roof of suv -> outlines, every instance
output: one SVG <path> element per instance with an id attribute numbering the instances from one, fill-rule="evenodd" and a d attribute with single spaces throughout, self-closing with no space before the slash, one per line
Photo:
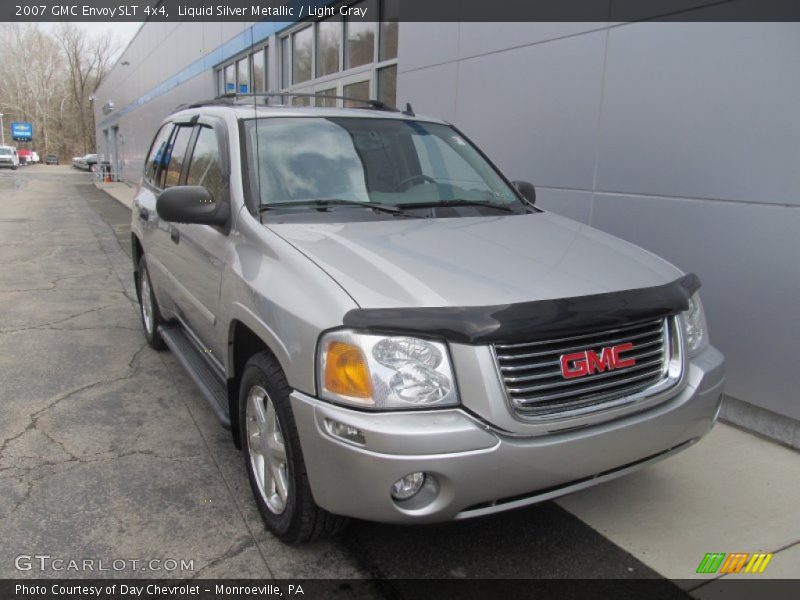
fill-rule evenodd
<path id="1" fill-rule="evenodd" d="M 209 102 L 181 106 L 169 116 L 173 118 L 178 115 L 193 115 L 199 112 L 211 115 L 230 115 L 232 111 L 237 119 L 246 119 L 256 117 L 345 117 L 389 119 L 421 121 L 440 123 L 445 123 L 445 121 L 420 115 L 409 114 L 393 110 L 369 108 L 332 108 L 280 105 L 260 105 L 240 103 L 232 104 L 222 104 Z"/>

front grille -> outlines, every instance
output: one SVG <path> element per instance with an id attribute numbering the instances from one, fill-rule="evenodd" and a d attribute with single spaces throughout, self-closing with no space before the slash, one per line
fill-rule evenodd
<path id="1" fill-rule="evenodd" d="M 670 357 L 678 350 L 672 347 L 670 331 L 673 320 L 661 318 L 632 324 L 618 328 L 541 341 L 494 345 L 498 369 L 512 408 L 523 417 L 538 418 L 556 418 L 577 412 L 590 412 L 618 404 L 621 399 L 637 395 L 646 396 L 648 389 L 662 384 L 670 377 L 669 368 Z M 635 365 L 614 369 L 596 367 L 593 373 L 573 378 L 564 378 L 561 368 L 561 356 L 593 350 L 599 357 L 603 349 L 627 343 L 633 344 L 633 348 L 620 354 L 621 359 L 635 359 Z"/>

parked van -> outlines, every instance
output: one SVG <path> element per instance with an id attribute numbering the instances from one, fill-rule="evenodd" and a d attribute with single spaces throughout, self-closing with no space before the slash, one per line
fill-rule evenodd
<path id="1" fill-rule="evenodd" d="M 19 157 L 16 148 L 11 146 L 0 146 L 0 167 L 11 168 L 15 170 L 19 167 Z"/>

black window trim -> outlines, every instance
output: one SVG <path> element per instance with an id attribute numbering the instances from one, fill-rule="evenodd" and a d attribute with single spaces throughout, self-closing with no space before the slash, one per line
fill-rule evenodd
<path id="1" fill-rule="evenodd" d="M 172 128 L 166 139 L 168 144 L 174 134 L 175 124 L 171 119 L 163 123 L 158 129 L 150 145 L 148 152 L 146 156 L 142 179 L 143 183 L 153 190 L 160 191 L 164 188 L 157 187 L 158 179 L 163 169 L 159 166 L 155 176 L 151 179 L 148 175 L 148 160 L 151 156 L 157 141 L 162 131 L 166 128 Z"/>
<path id="2" fill-rule="evenodd" d="M 194 143 L 196 136 L 196 128 L 197 116 L 195 116 L 189 121 L 175 121 L 173 131 L 169 139 L 173 148 L 170 153 L 170 160 L 166 167 L 161 169 L 159 174 L 160 184 L 159 190 L 163 191 L 165 188 L 164 183 L 166 174 L 172 162 L 174 151 L 174 144 L 181 128 L 188 128 L 192 130 L 186 147 L 186 152 L 183 158 L 183 162 L 176 186 L 180 186 L 184 185 L 188 162 L 186 160 L 187 156 L 191 157 L 190 151 L 193 151 Z"/>
<path id="3" fill-rule="evenodd" d="M 184 163 L 180 181 L 180 185 L 185 185 L 194 156 L 197 140 L 202 127 L 210 128 L 215 134 L 220 163 L 224 184 L 222 197 L 214 200 L 221 204 L 228 204 L 232 210 L 231 195 L 231 174 L 227 127 L 225 121 L 218 117 L 210 115 L 198 115 L 193 118 L 194 131 L 187 147 L 188 160 Z M 205 225 L 217 230 L 226 235 L 230 232 L 230 224 L 224 227 Z"/>

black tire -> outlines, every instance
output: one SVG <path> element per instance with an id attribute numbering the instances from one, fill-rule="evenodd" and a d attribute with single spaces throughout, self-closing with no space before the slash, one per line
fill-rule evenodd
<path id="1" fill-rule="evenodd" d="M 139 313 L 143 331 L 148 344 L 154 349 L 159 350 L 163 349 L 165 345 L 157 329 L 163 322 L 150 280 L 146 262 L 144 255 L 139 258 L 138 287 L 138 292 L 140 308 Z M 150 303 L 149 322 L 148 324 L 148 317 L 147 302 L 148 298 Z"/>
<path id="2" fill-rule="evenodd" d="M 254 497 L 265 524 L 274 535 L 287 544 L 298 545 L 330 537 L 340 532 L 348 524 L 348 519 L 328 512 L 316 505 L 311 492 L 299 438 L 289 400 L 290 388 L 279 364 L 268 352 L 261 352 L 251 357 L 244 368 L 239 389 L 239 424 L 244 460 Z M 252 414 L 252 410 L 248 414 L 248 400 L 252 393 L 259 394 L 262 389 L 266 394 L 266 398 L 260 401 L 266 415 L 271 402 L 278 423 L 277 432 L 285 453 L 286 496 L 282 511 L 278 512 L 269 503 L 268 495 L 261 490 L 267 486 L 264 476 L 260 485 L 254 469 L 255 454 L 251 451 L 251 445 L 261 434 L 255 434 L 252 440 L 248 430 L 248 420 Z"/>

